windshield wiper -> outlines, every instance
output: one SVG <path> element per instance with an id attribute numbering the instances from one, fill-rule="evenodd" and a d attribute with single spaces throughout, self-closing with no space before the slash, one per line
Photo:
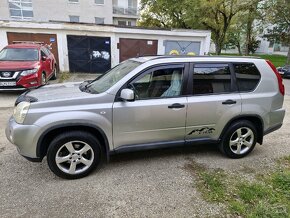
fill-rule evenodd
<path id="1" fill-rule="evenodd" d="M 79 85 L 79 88 L 82 92 L 87 90 L 88 89 L 88 85 L 91 84 L 92 80 L 89 80 L 85 81 Z"/>
<path id="2" fill-rule="evenodd" d="M 97 94 L 99 92 L 93 91 L 90 89 L 90 84 L 96 80 L 88 80 L 86 81 L 85 81 L 79 85 L 79 89 L 83 92 L 85 92 L 93 94 Z"/>

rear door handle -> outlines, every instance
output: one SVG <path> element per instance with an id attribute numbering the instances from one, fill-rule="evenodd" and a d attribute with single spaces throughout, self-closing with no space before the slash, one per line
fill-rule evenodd
<path id="1" fill-rule="evenodd" d="M 236 104 L 236 101 L 232 100 L 227 100 L 221 103 L 224 105 L 227 105 Z"/>
<path id="2" fill-rule="evenodd" d="M 177 103 L 175 103 L 167 107 L 170 109 L 180 108 L 184 108 L 185 106 L 185 105 Z"/>

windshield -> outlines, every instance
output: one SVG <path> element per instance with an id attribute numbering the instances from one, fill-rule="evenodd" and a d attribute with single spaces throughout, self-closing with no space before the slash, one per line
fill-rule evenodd
<path id="1" fill-rule="evenodd" d="M 126 60 L 128 61 L 123 62 L 110 70 L 98 80 L 94 81 L 88 85 L 88 89 L 89 89 L 91 93 L 101 93 L 106 91 L 119 81 L 142 63 L 136 61 L 130 60 Z"/>
<path id="2" fill-rule="evenodd" d="M 7 49 L 3 49 L 0 53 L 0 60 L 5 61 L 37 61 L 38 59 L 38 51 L 37 49 L 27 48 L 5 48 Z"/>

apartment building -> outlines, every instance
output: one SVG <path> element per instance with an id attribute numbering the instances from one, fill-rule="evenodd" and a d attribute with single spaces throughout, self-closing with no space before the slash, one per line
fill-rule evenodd
<path id="1" fill-rule="evenodd" d="M 125 26 L 135 26 L 138 18 L 138 11 L 137 0 L 48 0 L 0 0 L 0 20 L 16 20 L 39 22 L 51 22 L 55 21 L 68 22 L 92 23 L 101 24 L 111 24 Z"/>

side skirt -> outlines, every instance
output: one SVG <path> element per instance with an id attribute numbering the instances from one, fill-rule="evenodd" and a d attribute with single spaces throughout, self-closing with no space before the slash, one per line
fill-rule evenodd
<path id="1" fill-rule="evenodd" d="M 187 141 L 182 140 L 176 141 L 169 141 L 152 143 L 140 144 L 124 145 L 117 148 L 110 152 L 110 155 L 121 153 L 133 152 L 137 151 L 152 150 L 156 149 L 173 148 L 188 146 L 191 146 L 199 144 L 215 144 L 220 142 L 220 140 L 215 140 L 208 138 L 198 138 L 200 139 L 185 140 Z"/>

